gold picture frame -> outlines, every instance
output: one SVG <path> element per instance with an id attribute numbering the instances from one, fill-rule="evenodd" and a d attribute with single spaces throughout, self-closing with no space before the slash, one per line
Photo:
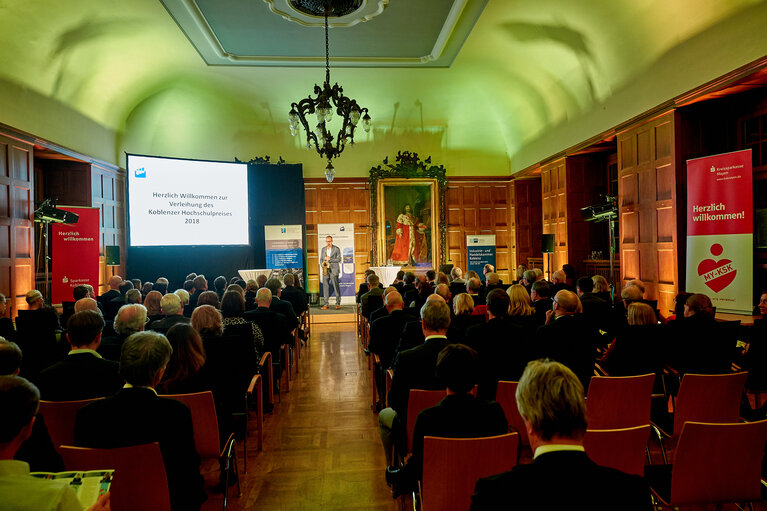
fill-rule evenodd
<path id="1" fill-rule="evenodd" d="M 390 264 L 410 269 L 429 269 L 437 267 L 440 259 L 438 249 L 439 189 L 437 179 L 407 178 L 386 178 L 377 181 L 377 253 L 381 255 L 379 264 Z"/>

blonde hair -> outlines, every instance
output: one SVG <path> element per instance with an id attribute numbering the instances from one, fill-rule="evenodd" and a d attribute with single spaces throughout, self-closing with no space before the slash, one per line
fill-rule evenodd
<path id="1" fill-rule="evenodd" d="M 472 297 L 467 293 L 459 293 L 454 299 L 454 311 L 455 315 L 467 314 L 471 314 L 474 309 L 474 302 Z"/>
<path id="2" fill-rule="evenodd" d="M 189 296 L 189 292 L 183 289 L 177 289 L 174 293 L 175 295 L 179 297 L 182 306 L 185 305 L 189 304 L 190 297 Z"/>
<path id="3" fill-rule="evenodd" d="M 259 288 L 258 283 L 253 279 L 249 279 L 246 283 L 245 291 L 257 291 Z"/>
<path id="4" fill-rule="evenodd" d="M 31 304 L 39 300 L 43 299 L 43 297 L 40 291 L 36 289 L 35 289 L 28 291 L 25 296 L 25 301 L 26 299 L 27 304 Z"/>
<path id="5" fill-rule="evenodd" d="M 223 326 L 221 313 L 211 305 L 200 305 L 194 309 L 191 318 L 191 324 L 201 335 L 210 334 L 217 336 L 223 335 Z"/>
<path id="6" fill-rule="evenodd" d="M 599 275 L 595 275 L 591 278 L 594 284 L 593 291 L 594 293 L 603 292 L 609 292 L 609 285 L 605 277 Z"/>
<path id="7" fill-rule="evenodd" d="M 539 434 L 544 441 L 550 441 L 555 435 L 579 440 L 584 435 L 587 427 L 586 408 L 583 386 L 574 373 L 563 364 L 547 359 L 533 361 L 529 363 L 520 379 L 516 392 L 517 405 L 520 415 L 530 423 L 532 429 Z"/>
<path id="8" fill-rule="evenodd" d="M 657 318 L 651 306 L 645 303 L 639 302 L 634 302 L 629 305 L 627 313 L 628 325 L 651 325 L 657 323 Z"/>
<path id="9" fill-rule="evenodd" d="M 530 296 L 525 287 L 519 284 L 515 284 L 506 289 L 510 300 L 509 311 L 509 316 L 528 316 L 533 314 L 533 310 L 530 304 Z"/>

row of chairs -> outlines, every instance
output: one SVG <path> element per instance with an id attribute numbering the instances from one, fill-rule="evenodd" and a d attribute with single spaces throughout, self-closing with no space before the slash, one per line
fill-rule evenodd
<path id="1" fill-rule="evenodd" d="M 738 407 L 746 373 L 728 375 L 684 375 L 677 400 L 672 430 L 664 433 L 658 425 L 651 423 L 650 414 L 654 374 L 629 377 L 593 377 L 587 396 L 589 427 L 584 439 L 585 451 L 598 464 L 646 477 L 657 501 L 667 505 L 732 502 L 759 500 L 761 464 L 767 435 L 767 422 L 739 423 Z M 516 406 L 515 395 L 517 382 L 499 382 L 496 399 L 507 414 L 514 447 L 504 445 L 512 438 L 493 437 L 488 439 L 439 439 L 427 437 L 424 446 L 424 467 L 421 500 L 425 509 L 454 509 L 456 501 L 468 503 L 476 478 L 509 469 L 518 463 L 521 449 L 530 448 L 525 428 Z M 410 390 L 407 424 L 408 451 L 412 451 L 412 439 L 415 420 L 421 409 L 434 405 L 445 396 L 444 391 Z M 663 465 L 645 465 L 645 456 L 650 463 L 648 444 L 651 429 L 656 432 L 661 447 L 670 440 L 677 445 L 670 465 L 663 450 Z M 485 467 L 495 467 L 493 471 L 486 472 Z M 506 468 L 494 470 L 498 464 Z"/>

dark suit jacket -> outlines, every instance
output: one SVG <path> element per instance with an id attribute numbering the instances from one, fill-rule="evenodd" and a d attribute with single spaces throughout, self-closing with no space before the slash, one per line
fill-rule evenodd
<path id="1" fill-rule="evenodd" d="M 518 381 L 527 363 L 531 360 L 529 331 L 513 323 L 507 318 L 494 318 L 485 323 L 474 326 L 468 329 L 467 336 L 467 344 L 478 352 L 481 368 L 479 383 L 479 397 L 486 399 L 494 399 L 498 381 Z"/>
<path id="2" fill-rule="evenodd" d="M 20 310 L 16 322 L 16 330 L 15 341 L 19 346 L 23 354 L 21 376 L 34 381 L 41 371 L 62 359 L 70 349 L 67 340 L 57 341 L 56 336 L 57 329 L 59 328 L 58 317 L 55 311 L 49 308 L 35 310 Z"/>
<path id="3" fill-rule="evenodd" d="M 80 400 L 111 396 L 120 390 L 124 382 L 118 371 L 120 365 L 114 361 L 102 359 L 88 352 L 68 354 L 64 359 L 41 372 L 36 382 L 41 394 L 41 399 L 49 401 L 69 401 Z"/>
<path id="4" fill-rule="evenodd" d="M 270 310 L 283 315 L 285 320 L 285 324 L 288 330 L 288 334 L 294 330 L 298 325 L 298 320 L 295 312 L 290 302 L 281 299 L 273 295 Z"/>
<path id="5" fill-rule="evenodd" d="M 26 462 L 29 464 L 31 472 L 61 472 L 65 470 L 64 462 L 56 450 L 42 415 L 37 413 L 30 437 L 24 441 L 14 456 L 14 459 Z"/>
<path id="6" fill-rule="evenodd" d="M 534 309 L 534 316 L 536 321 L 539 325 L 543 325 L 546 320 L 546 312 L 552 309 L 553 301 L 551 298 L 544 298 L 531 303 L 531 305 Z"/>
<path id="7" fill-rule="evenodd" d="M 369 319 L 372 312 L 383 305 L 383 298 L 384 290 L 379 287 L 371 290 L 364 294 L 360 297 L 361 311 L 362 315 Z"/>
<path id="8" fill-rule="evenodd" d="M 180 323 L 183 324 L 190 324 L 191 320 L 187 317 L 182 315 L 175 315 L 167 316 L 161 320 L 157 320 L 150 323 L 149 329 L 163 334 L 166 334 L 169 329 L 173 326 Z"/>
<path id="9" fill-rule="evenodd" d="M 150 388 L 129 388 L 120 390 L 116 395 L 103 400 L 96 401 L 79 410 L 75 424 L 75 442 L 77 446 L 96 448 L 112 448 L 158 442 L 161 450 L 167 475 L 172 511 L 199 510 L 205 496 L 200 468 L 200 459 L 195 447 L 191 413 L 183 403 L 171 399 L 158 397 Z"/>
<path id="10" fill-rule="evenodd" d="M 698 314 L 692 317 L 678 319 L 669 326 L 668 335 L 670 347 L 670 364 L 681 373 L 710 374 L 720 374 L 729 373 L 731 360 L 736 341 L 735 337 L 736 331 L 729 331 L 727 323 L 719 323 L 713 318 Z"/>
<path id="11" fill-rule="evenodd" d="M 373 353 L 379 355 L 382 367 L 387 368 L 391 366 L 404 325 L 410 318 L 403 310 L 395 309 L 391 313 L 372 322 L 370 330 L 370 339 L 369 350 Z"/>
<path id="12" fill-rule="evenodd" d="M 451 317 L 451 323 L 448 333 L 448 337 L 452 343 L 458 343 L 467 344 L 467 334 L 469 329 L 476 325 L 485 324 L 485 316 L 466 314 L 462 314 L 460 315 Z"/>
<path id="13" fill-rule="evenodd" d="M 611 308 L 609 303 L 593 293 L 584 293 L 580 298 L 583 309 L 583 314 L 589 322 L 596 329 L 600 329 L 606 332 L 610 330 L 611 317 Z"/>
<path id="14" fill-rule="evenodd" d="M 363 295 L 369 291 L 369 288 L 367 282 L 361 282 L 359 286 L 358 290 L 356 294 L 356 302 L 359 303 L 362 296 Z"/>
<path id="15" fill-rule="evenodd" d="M 578 377 L 586 390 L 593 374 L 596 352 L 593 332 L 581 314 L 575 314 L 554 319 L 548 324 L 537 328 L 534 344 L 532 359 L 549 358 L 557 361 L 569 367 Z"/>
<path id="16" fill-rule="evenodd" d="M 444 397 L 437 405 L 423 410 L 419 413 L 414 427 L 413 442 L 413 453 L 405 467 L 406 477 L 411 483 L 421 479 L 423 458 L 424 436 L 430 436 L 452 438 L 473 438 L 502 435 L 508 432 L 507 420 L 500 405 L 493 401 L 485 401 L 474 398 L 471 394 L 455 394 Z"/>
<path id="17" fill-rule="evenodd" d="M 388 396 L 389 406 L 393 408 L 402 424 L 407 417 L 407 405 L 410 389 L 419 389 L 436 390 L 444 388 L 444 384 L 438 381 L 434 373 L 438 354 L 448 343 L 447 337 L 434 337 L 414 348 L 400 352 L 396 356 L 392 365 L 394 373 L 390 391 Z"/>
<path id="18" fill-rule="evenodd" d="M 273 311 L 265 307 L 257 307 L 257 308 L 247 312 L 242 316 L 246 320 L 251 321 L 258 325 L 261 330 L 264 337 L 265 349 L 272 352 L 273 362 L 280 361 L 280 346 L 288 343 L 292 340 L 286 333 L 288 331 L 284 316 Z"/>
<path id="19" fill-rule="evenodd" d="M 120 296 L 120 294 L 118 290 L 110 289 L 110 290 L 103 294 L 97 297 L 97 301 L 104 303 L 109 301 Z"/>
<path id="20" fill-rule="evenodd" d="M 610 376 L 624 376 L 637 375 L 660 372 L 667 362 L 668 350 L 665 340 L 666 325 L 636 325 L 626 327 L 619 331 L 615 340 L 600 361 L 601 366 Z"/>
<path id="21" fill-rule="evenodd" d="M 296 315 L 299 315 L 308 309 L 306 295 L 303 290 L 300 289 L 293 286 L 286 286 L 281 292 L 280 299 L 290 302 Z"/>
<path id="22" fill-rule="evenodd" d="M 510 471 L 477 480 L 472 500 L 471 511 L 511 509 L 532 509 L 544 511 L 554 511 L 582 509 L 613 511 L 648 511 L 652 509 L 647 483 L 640 476 L 626 474 L 617 470 L 597 465 L 583 452 L 573 451 L 562 451 L 542 454 L 529 464 L 518 465 Z"/>
<path id="23" fill-rule="evenodd" d="M 388 315 L 388 311 L 387 311 L 385 306 L 382 306 L 372 311 L 369 321 L 370 321 L 371 325 L 378 319 L 385 317 Z"/>

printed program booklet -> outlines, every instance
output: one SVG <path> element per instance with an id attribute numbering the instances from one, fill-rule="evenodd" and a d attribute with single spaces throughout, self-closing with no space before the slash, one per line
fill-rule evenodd
<path id="1" fill-rule="evenodd" d="M 98 497 L 104 493 L 108 492 L 113 478 L 114 470 L 93 470 L 91 471 L 72 471 L 55 473 L 45 472 L 33 472 L 29 475 L 45 479 L 54 480 L 69 480 L 70 487 L 73 489 L 84 509 L 89 508 L 97 502 Z"/>

